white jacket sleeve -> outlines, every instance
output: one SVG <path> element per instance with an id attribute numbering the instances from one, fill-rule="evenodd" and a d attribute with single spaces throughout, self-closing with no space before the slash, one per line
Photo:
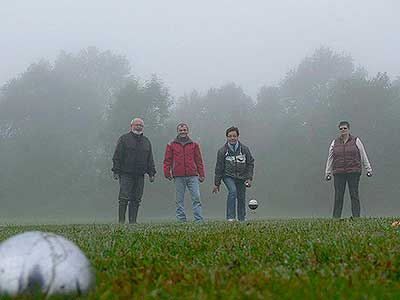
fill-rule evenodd
<path id="1" fill-rule="evenodd" d="M 328 158 L 326 164 L 325 176 L 326 175 L 331 175 L 332 173 L 333 155 L 333 149 L 335 140 L 333 140 L 330 145 L 328 153 Z"/>
<path id="2" fill-rule="evenodd" d="M 358 138 L 357 137 L 356 144 L 359 150 L 361 158 L 361 162 L 364 167 L 365 168 L 367 172 L 372 172 L 372 169 L 369 161 L 364 147 L 360 139 Z"/>

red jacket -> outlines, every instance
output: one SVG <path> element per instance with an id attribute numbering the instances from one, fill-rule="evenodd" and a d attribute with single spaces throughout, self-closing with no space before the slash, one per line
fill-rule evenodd
<path id="1" fill-rule="evenodd" d="M 194 142 L 189 138 L 188 142 L 184 144 L 181 143 L 176 139 L 167 144 L 164 159 L 164 173 L 165 177 L 171 176 L 171 168 L 173 177 L 186 176 L 196 176 L 205 177 L 204 167 L 201 154 L 200 147 L 198 143 Z"/>

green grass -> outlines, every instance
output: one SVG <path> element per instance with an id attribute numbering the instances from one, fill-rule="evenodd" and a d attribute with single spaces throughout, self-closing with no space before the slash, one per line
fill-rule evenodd
<path id="1" fill-rule="evenodd" d="M 304 219 L 286 220 L 272 220 L 243 223 L 207 222 L 203 224 L 146 224 L 130 226 L 108 225 L 9 225 L 0 227 L 0 241 L 23 231 L 38 230 L 60 234 L 74 242 L 86 253 L 96 270 L 96 289 L 87 296 L 73 299 L 204 299 L 400 299 L 400 229 L 390 227 L 393 219 L 333 220 Z"/>

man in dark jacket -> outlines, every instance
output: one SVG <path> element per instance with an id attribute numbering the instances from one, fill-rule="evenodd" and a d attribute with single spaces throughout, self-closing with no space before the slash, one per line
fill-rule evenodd
<path id="1" fill-rule="evenodd" d="M 227 203 L 227 208 L 226 217 L 228 221 L 232 221 L 236 220 L 236 203 L 237 205 L 237 216 L 239 221 L 245 221 L 246 215 L 245 197 L 246 191 L 246 187 L 250 187 L 253 179 L 254 161 L 255 161 L 248 147 L 243 144 L 239 141 L 239 128 L 232 126 L 226 130 L 227 143 L 218 150 L 215 171 L 213 194 L 219 192 L 222 179 L 228 190 Z"/>
<path id="2" fill-rule="evenodd" d="M 189 129 L 188 125 L 184 123 L 180 123 L 177 127 L 178 134 L 176 138 L 167 144 L 164 159 L 164 176 L 169 180 L 174 179 L 176 190 L 176 217 L 179 222 L 186 222 L 186 217 L 184 207 L 184 196 L 186 187 L 188 188 L 191 194 L 193 214 L 196 221 L 201 221 L 203 220 L 200 196 L 199 182 L 203 182 L 205 178 L 204 168 L 199 144 L 193 141 L 188 135 Z"/>
<path id="3" fill-rule="evenodd" d="M 151 144 L 148 138 L 143 135 L 144 121 L 139 118 L 134 118 L 131 123 L 131 131 L 121 136 L 118 141 L 113 158 L 113 166 L 112 170 L 114 179 L 119 180 L 120 185 L 119 198 L 119 223 L 124 223 L 127 206 L 129 205 L 129 223 L 136 223 L 137 219 L 138 210 L 143 193 L 144 183 L 144 176 L 147 172 L 149 176 L 149 181 L 154 183 L 154 177 L 156 172 L 153 157 Z"/>

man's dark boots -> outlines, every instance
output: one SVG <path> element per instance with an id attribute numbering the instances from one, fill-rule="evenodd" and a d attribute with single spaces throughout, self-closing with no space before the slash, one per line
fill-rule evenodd
<path id="1" fill-rule="evenodd" d="M 134 224 L 137 223 L 137 218 L 139 205 L 133 202 L 130 202 L 129 205 L 129 222 L 130 224 Z"/>
<path id="2" fill-rule="evenodd" d="M 125 222 L 125 216 L 127 207 L 127 203 L 125 202 L 120 201 L 119 204 L 119 222 L 120 224 L 124 224 Z"/>

